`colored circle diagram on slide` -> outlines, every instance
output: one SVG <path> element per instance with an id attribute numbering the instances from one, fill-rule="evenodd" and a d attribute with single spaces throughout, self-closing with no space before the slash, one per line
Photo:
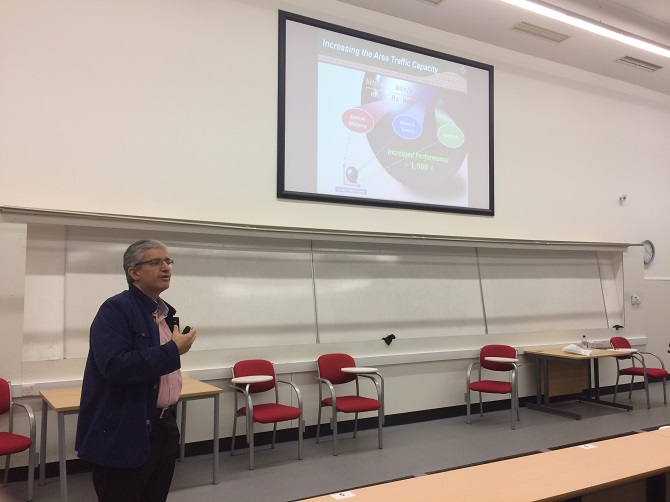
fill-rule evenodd
<path id="1" fill-rule="evenodd" d="M 418 83 L 370 73 L 365 76 L 361 96 L 361 109 L 370 110 L 374 120 L 374 127 L 366 133 L 369 144 L 378 161 L 388 174 L 407 187 L 422 191 L 433 191 L 452 177 L 462 165 L 467 153 L 465 133 L 455 118 L 458 114 L 460 106 L 452 97 L 438 95 L 439 89 Z M 366 82 L 376 81 L 376 88 L 372 93 Z"/>

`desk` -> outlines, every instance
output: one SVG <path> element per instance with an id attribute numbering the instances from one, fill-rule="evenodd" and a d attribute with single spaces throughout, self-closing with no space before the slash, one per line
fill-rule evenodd
<path id="1" fill-rule="evenodd" d="M 592 349 L 589 356 L 568 353 L 564 352 L 561 347 L 537 350 L 525 350 L 524 354 L 537 361 L 536 374 L 536 381 L 537 399 L 536 403 L 527 403 L 528 408 L 555 414 L 579 420 L 583 417 L 579 414 L 550 407 L 549 378 L 549 365 L 551 361 L 589 361 L 593 368 L 593 375 L 594 383 L 592 383 L 591 372 L 589 370 L 588 387 L 588 392 L 586 396 L 579 396 L 581 401 L 623 409 L 631 410 L 632 406 L 613 402 L 600 399 L 599 368 L 599 358 L 612 357 L 622 356 L 621 351 Z M 591 394 L 595 390 L 595 397 Z"/>
<path id="2" fill-rule="evenodd" d="M 78 412 L 80 404 L 81 388 L 63 388 L 59 389 L 50 389 L 39 391 L 42 398 L 42 413 L 40 448 L 39 485 L 45 485 L 47 418 L 48 409 L 52 409 L 57 413 L 58 425 L 59 472 L 61 500 L 67 501 L 67 493 L 65 435 L 64 416 Z M 213 451 L 213 479 L 212 484 L 218 484 L 219 440 L 219 397 L 223 390 L 218 387 L 184 376 L 179 403 L 182 409 L 181 418 L 180 443 L 180 461 L 184 462 L 187 405 L 188 401 L 207 398 L 213 398 L 214 402 Z"/>
<path id="3" fill-rule="evenodd" d="M 399 500 L 420 500 L 424 502 L 443 502 L 447 500 L 478 502 L 520 502 L 565 500 L 581 496 L 583 501 L 602 500 L 616 500 L 608 497 L 603 498 L 603 492 L 627 489 L 632 483 L 639 482 L 641 491 L 647 491 L 646 501 L 660 500 L 646 488 L 652 483 L 657 487 L 659 482 L 665 483 L 666 474 L 670 472 L 670 433 L 666 431 L 653 431 L 607 440 L 584 446 L 578 446 L 465 468 L 352 490 L 355 502 L 385 502 Z M 332 495 L 325 495 L 307 500 L 314 502 L 332 502 L 337 499 Z M 634 499 L 619 497 L 619 500 L 646 500 L 639 491 Z M 645 453 L 636 456 L 634 461 L 627 461 L 632 451 Z M 661 491 L 666 491 L 664 483 Z"/>

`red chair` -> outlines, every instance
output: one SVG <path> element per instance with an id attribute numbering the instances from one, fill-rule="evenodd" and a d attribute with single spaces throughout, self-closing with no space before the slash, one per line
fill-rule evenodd
<path id="1" fill-rule="evenodd" d="M 518 388 L 517 372 L 518 368 L 517 352 L 514 347 L 494 344 L 482 347 L 478 361 L 472 362 L 468 368 L 466 378 L 466 401 L 467 423 L 471 424 L 471 391 L 479 392 L 479 404 L 480 416 L 483 417 L 482 393 L 505 394 L 511 394 L 511 423 L 512 429 L 516 429 L 516 423 L 519 419 Z M 482 379 L 482 369 L 492 372 L 507 372 L 510 378 L 506 381 L 487 379 Z M 472 371 L 478 365 L 478 381 L 471 381 Z"/>
<path id="2" fill-rule="evenodd" d="M 231 385 L 235 390 L 235 402 L 234 421 L 232 434 L 231 455 L 234 455 L 237 417 L 245 417 L 247 440 L 249 444 L 249 469 L 254 470 L 254 423 L 273 424 L 272 443 L 272 449 L 275 447 L 277 423 L 298 419 L 298 458 L 302 460 L 303 452 L 302 444 L 304 427 L 303 405 L 300 390 L 293 382 L 277 379 L 273 364 L 265 360 L 244 360 L 236 363 L 232 369 L 233 375 L 233 385 Z M 277 383 L 289 384 L 297 396 L 297 407 L 288 405 L 280 404 Z M 252 395 L 266 392 L 274 389 L 274 402 L 253 404 Z M 270 377 L 265 381 L 257 383 L 244 383 L 244 378 L 257 377 Z M 238 396 L 244 396 L 244 406 L 238 407 Z M 239 379 L 243 382 L 235 383 Z"/>
<path id="3" fill-rule="evenodd" d="M 663 362 L 657 355 L 647 352 L 636 351 L 624 356 L 616 357 L 617 369 L 617 377 L 615 386 L 613 402 L 616 402 L 619 380 L 620 376 L 630 376 L 631 380 L 629 390 L 629 401 L 632 396 L 633 382 L 634 378 L 638 376 L 643 378 L 647 401 L 647 408 L 650 409 L 650 401 L 648 381 L 649 376 L 662 380 L 663 386 L 664 404 L 667 404 L 666 381 L 668 375 Z M 610 343 L 614 349 L 632 350 L 630 343 L 625 337 L 618 336 L 610 338 Z M 657 360 L 661 367 L 647 367 L 645 359 L 645 356 L 650 356 Z M 627 360 L 631 360 L 631 366 L 621 368 L 620 363 Z"/>
<path id="4" fill-rule="evenodd" d="M 28 501 L 33 501 L 34 469 L 36 434 L 36 427 L 34 413 L 29 405 L 13 402 L 11 392 L 11 384 L 4 379 L 0 379 L 0 416 L 9 413 L 8 420 L 8 432 L 0 432 L 0 456 L 6 456 L 4 475 L 4 486 L 7 487 L 10 462 L 10 458 L 12 454 L 19 453 L 29 449 L 28 466 Z M 30 435 L 29 437 L 13 433 L 14 417 L 14 411 L 15 407 L 22 407 L 28 415 Z"/>
<path id="5" fill-rule="evenodd" d="M 337 413 L 355 413 L 353 438 L 357 436 L 358 413 L 377 411 L 378 419 L 378 448 L 383 449 L 383 440 L 382 431 L 384 419 L 384 383 L 383 378 L 378 372 L 376 368 L 369 368 L 357 367 L 353 358 L 347 354 L 335 353 L 320 356 L 317 361 L 319 388 L 319 405 L 317 425 L 317 444 L 320 437 L 321 415 L 323 407 L 331 407 L 332 411 L 331 420 L 331 426 L 333 433 L 333 455 L 338 455 L 337 440 Z M 377 399 L 360 396 L 359 377 L 367 378 L 374 383 L 377 393 Z M 346 384 L 355 381 L 355 395 L 336 395 L 335 386 Z M 323 397 L 323 388 L 325 384 L 329 393 L 329 397 Z"/>

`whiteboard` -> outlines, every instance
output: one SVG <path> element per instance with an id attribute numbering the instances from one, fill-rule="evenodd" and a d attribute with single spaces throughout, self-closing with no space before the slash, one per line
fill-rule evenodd
<path id="1" fill-rule="evenodd" d="M 621 252 L 600 253 L 578 250 L 555 251 L 328 241 L 288 238 L 228 235 L 112 228 L 31 224 L 28 230 L 23 361 L 43 361 L 87 357 L 90 322 L 105 299 L 126 289 L 121 256 L 130 243 L 148 236 L 165 242 L 175 262 L 171 286 L 162 296 L 177 309 L 182 324 L 198 327 L 198 342 L 191 352 L 205 355 L 220 350 L 266 347 L 289 358 L 295 347 L 341 342 L 375 342 L 390 334 L 413 343 L 394 344 L 394 350 L 412 351 L 422 341 L 458 337 L 600 328 L 623 323 Z"/>

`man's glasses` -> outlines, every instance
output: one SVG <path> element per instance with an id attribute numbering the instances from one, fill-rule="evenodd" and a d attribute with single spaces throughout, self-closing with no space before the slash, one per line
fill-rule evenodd
<path id="1" fill-rule="evenodd" d="M 175 261 L 170 258 L 163 259 L 157 258 L 149 260 L 141 262 L 140 262 L 134 265 L 134 267 L 137 267 L 141 265 L 149 265 L 153 267 L 157 267 L 161 266 L 164 261 L 168 267 L 172 268 L 174 262 Z"/>

